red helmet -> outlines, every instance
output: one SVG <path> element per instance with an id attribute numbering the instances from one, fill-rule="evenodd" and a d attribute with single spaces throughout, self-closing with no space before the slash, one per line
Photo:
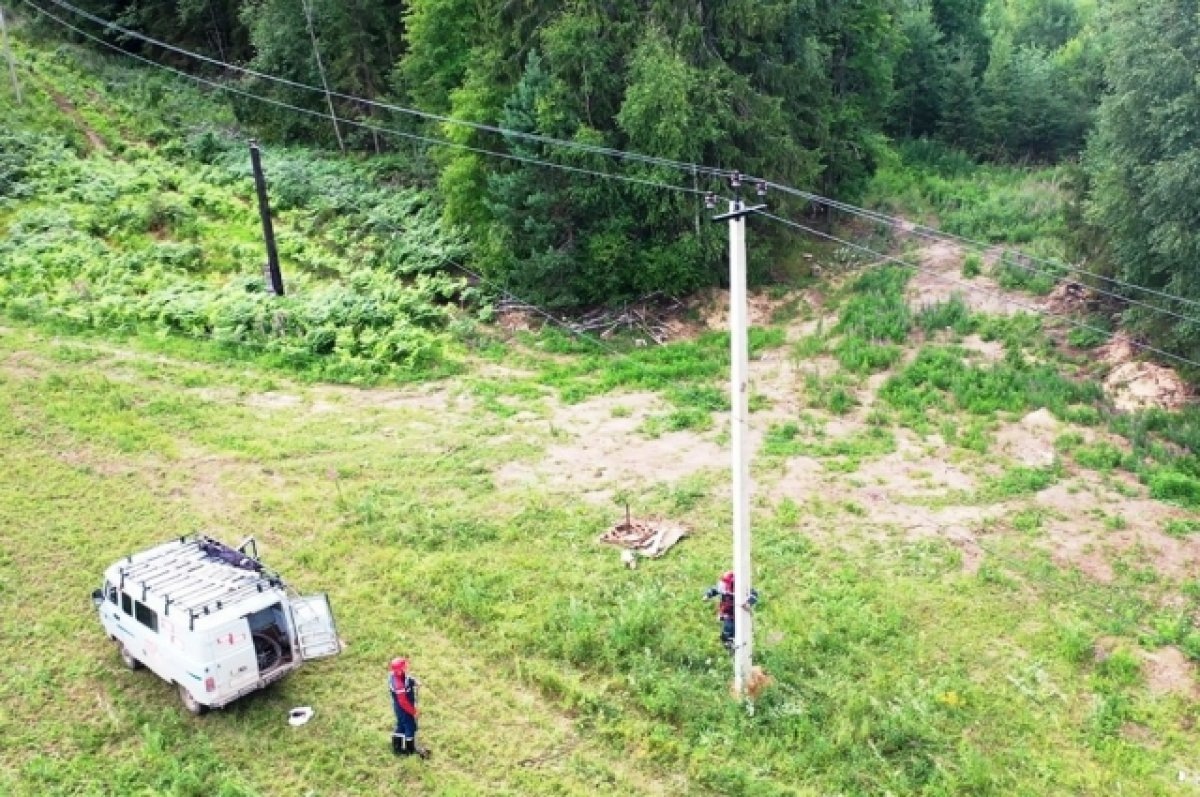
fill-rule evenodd
<path id="1" fill-rule="evenodd" d="M 734 571 L 727 571 L 721 576 L 720 581 L 730 587 L 734 584 Z"/>
<path id="2" fill-rule="evenodd" d="M 406 674 L 408 663 L 408 659 L 401 657 L 391 660 L 390 667 L 391 671 L 397 675 L 402 675 Z"/>

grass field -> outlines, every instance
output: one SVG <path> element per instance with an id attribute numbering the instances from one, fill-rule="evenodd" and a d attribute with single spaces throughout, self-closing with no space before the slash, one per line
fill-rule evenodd
<path id="1" fill-rule="evenodd" d="M 757 660 L 774 681 L 751 708 L 728 697 L 729 664 L 703 591 L 729 563 L 727 335 L 686 317 L 691 333 L 665 347 L 579 341 L 554 330 L 477 323 L 469 290 L 432 269 L 460 248 L 421 189 L 395 187 L 402 162 L 348 163 L 275 148 L 270 162 L 290 294 L 282 303 L 261 290 L 252 198 L 240 143 L 200 119 L 234 125 L 209 96 L 17 35 L 14 48 L 30 86 L 0 151 L 0 795 L 957 795 L 1192 794 L 1200 785 L 1196 660 L 1200 660 L 1200 411 L 1115 413 L 1099 385 L 1098 340 L 1066 335 L 995 300 L 952 296 L 934 272 L 998 291 L 1021 288 L 1000 262 L 941 244 L 909 252 L 920 270 L 872 269 L 834 249 L 800 253 L 806 288 L 773 288 L 751 336 Z M 329 592 L 347 650 L 223 711 L 193 719 L 155 676 L 123 669 L 88 600 L 106 565 L 123 554 L 195 530 L 235 542 L 253 533 L 266 560 L 303 591 Z M 970 235 L 1053 248 L 1060 224 L 1055 196 L 1026 213 L 1026 199 L 1060 179 L 1054 172 L 998 174 L 951 162 L 923 171 L 899 161 L 882 171 L 872 199 Z M 435 751 L 429 762 L 392 759 L 386 663 L 407 654 L 424 688 L 422 741 Z M 684 523 L 692 534 L 666 556 L 631 570 L 595 539 L 628 505 L 634 513 Z M 288 709 L 311 704 L 316 718 L 301 729 L 286 726 Z"/>
<path id="2" fill-rule="evenodd" d="M 750 714 L 727 697 L 728 665 L 702 592 L 728 559 L 725 431 L 719 395 L 722 336 L 617 357 L 547 352 L 537 336 L 493 345 L 492 356 L 461 377 L 404 388 L 362 389 L 295 382 L 278 370 L 197 362 L 134 341 L 65 337 L 9 321 L 0 338 L 0 523 L 5 530 L 0 586 L 5 595 L 0 790 L 15 794 L 596 794 L 1176 794 L 1197 742 L 1193 657 L 1200 640 L 1189 619 L 1200 597 L 1194 574 L 1194 512 L 1155 502 L 1098 440 L 1137 458 L 1125 437 L 1065 421 L 1041 436 L 1055 461 L 1035 467 L 1005 447 L 1028 409 L 1029 383 L 996 372 L 1007 406 L 972 407 L 973 379 L 996 367 L 964 348 L 942 376 L 907 382 L 910 369 L 935 367 L 940 347 L 868 374 L 821 355 L 794 360 L 789 347 L 813 347 L 801 334 L 824 336 L 831 351 L 855 334 L 851 326 L 818 323 L 811 318 L 757 333 L 755 424 L 764 438 L 754 474 L 760 661 L 775 681 Z M 232 541 L 255 533 L 268 560 L 304 591 L 329 591 L 348 650 L 226 710 L 200 719 L 184 716 L 171 689 L 149 674 L 123 670 L 86 599 L 109 560 L 172 535 L 200 529 Z M 385 662 L 402 651 L 426 683 L 423 740 L 436 751 L 431 762 L 391 760 Z M 686 522 L 695 533 L 665 558 L 631 571 L 595 539 L 629 500 L 637 512 Z M 854 406 L 840 413 L 823 409 L 811 373 L 832 367 Z M 873 280 L 846 291 L 848 308 L 904 282 Z M 286 710 L 305 703 L 318 712 L 308 727 L 287 728 Z M 654 425 L 682 409 L 710 416 L 709 424 Z M 1040 391 L 1080 390 L 1037 379 Z M 1064 508 L 1077 495 L 1082 519 Z M 1065 408 L 1096 393 L 1065 396 Z M 961 440 L 938 440 L 957 424 Z"/>

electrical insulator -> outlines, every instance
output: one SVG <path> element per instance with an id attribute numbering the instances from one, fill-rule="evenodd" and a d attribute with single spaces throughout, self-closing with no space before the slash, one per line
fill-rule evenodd
<path id="1" fill-rule="evenodd" d="M 759 197 L 765 197 L 767 193 L 767 185 L 765 180 L 759 180 L 756 185 L 756 192 Z"/>
<path id="2" fill-rule="evenodd" d="M 714 192 L 708 192 L 705 194 L 704 201 L 705 207 L 710 210 L 715 209 L 716 205 L 716 198 Z"/>
<path id="3" fill-rule="evenodd" d="M 740 172 L 734 171 L 730 176 L 730 183 L 731 187 L 736 189 L 741 187 L 741 176 Z"/>

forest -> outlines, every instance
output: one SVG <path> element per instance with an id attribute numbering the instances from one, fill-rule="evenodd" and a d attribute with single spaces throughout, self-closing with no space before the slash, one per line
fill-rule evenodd
<path id="1" fill-rule="evenodd" d="M 1200 21 L 1194 1 L 1144 0 L 1099 4 L 1091 0 L 868 0 L 828 3 L 794 0 L 700 2 L 433 0 L 77 0 L 38 0 L 17 6 L 48 31 L 65 32 L 34 5 L 85 32 L 68 34 L 99 48 L 102 43 L 245 92 L 232 96 L 236 119 L 272 142 L 321 145 L 357 154 L 421 151 L 429 157 L 404 178 L 436 187 L 442 221 L 463 233 L 473 265 L 508 289 L 546 307 L 568 309 L 615 303 L 657 292 L 678 296 L 723 280 L 723 236 L 700 223 L 699 191 L 728 191 L 711 169 L 737 170 L 850 203 L 861 199 L 874 172 L 907 144 L 921 144 L 933 171 L 964 156 L 982 164 L 1064 165 L 1068 195 L 1062 236 L 1038 254 L 1082 265 L 1122 296 L 1126 283 L 1156 291 L 1150 303 L 1179 310 L 1173 296 L 1200 300 L 1200 196 L 1193 189 L 1200 177 L 1200 90 L 1192 78 L 1200 68 Z M 1119 322 L 1172 353 L 1200 356 L 1200 329 L 1193 318 L 1118 304 L 1109 311 Z M 751 265 L 783 258 L 793 242 L 784 231 L 768 228 Z M 774 207 L 821 218 L 828 209 L 777 194 Z M 636 152 L 649 158 L 630 162 L 605 156 L 607 150 Z M 105 19 L 165 46 L 96 23 Z M 421 149 L 420 139 L 454 143 Z"/>

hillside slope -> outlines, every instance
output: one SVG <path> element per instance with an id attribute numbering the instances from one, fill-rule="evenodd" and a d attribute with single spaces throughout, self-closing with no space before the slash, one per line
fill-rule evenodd
<path id="1" fill-rule="evenodd" d="M 760 297 L 752 335 L 757 659 L 774 681 L 750 711 L 728 698 L 729 665 L 703 592 L 728 562 L 727 346 L 719 308 L 695 308 L 691 334 L 664 346 L 584 341 L 510 317 L 496 327 L 449 321 L 442 298 L 458 289 L 430 271 L 458 243 L 435 224 L 422 191 L 394 187 L 402 170 L 391 161 L 347 165 L 289 151 L 270 159 L 292 299 L 277 304 L 261 293 L 254 213 L 241 144 L 212 129 L 152 140 L 154 117 L 180 131 L 205 98 L 118 72 L 18 42 L 20 56 L 46 85 L 30 87 L 20 132 L 0 138 L 0 501 L 0 591 L 6 607 L 0 632 L 0 792 L 7 794 L 546 794 L 925 795 L 1187 794 L 1196 788 L 1200 412 L 1118 411 L 1100 385 L 1115 354 L 1011 305 L 1044 301 L 1002 289 L 1000 266 L 984 261 L 972 275 L 955 247 L 915 250 L 916 271 L 817 255 L 821 284 Z M 106 564 L 127 552 L 196 529 L 234 542 L 254 533 L 268 562 L 305 591 L 329 591 L 347 651 L 203 719 L 184 716 L 167 684 L 122 667 L 86 600 Z M 424 684 L 422 738 L 435 752 L 430 762 L 391 759 L 385 666 L 405 653 Z M 628 506 L 634 514 L 686 524 L 691 535 L 664 557 L 631 569 L 596 539 Z M 986 300 L 944 289 L 935 272 L 999 292 Z M 287 728 L 288 708 L 313 705 L 311 724 Z M 320 377 L 391 383 L 365 389 L 316 381 Z"/>

